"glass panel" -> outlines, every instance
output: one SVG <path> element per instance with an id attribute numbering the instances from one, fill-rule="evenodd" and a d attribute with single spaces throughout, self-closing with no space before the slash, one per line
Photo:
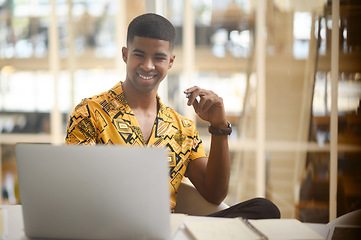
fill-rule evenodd
<path id="1" fill-rule="evenodd" d="M 114 17 L 117 7 L 116 2 L 110 1 L 96 1 L 92 0 L 82 1 L 72 1 L 72 19 L 68 19 L 69 13 L 68 1 L 56 1 L 56 11 L 58 18 L 59 50 L 61 58 L 68 56 L 68 42 L 74 45 L 76 55 L 90 54 L 91 57 L 101 57 L 112 58 L 116 56 L 117 50 L 115 43 L 115 26 Z M 50 13 L 51 7 L 49 1 L 5 1 L 0 9 L 0 58 L 42 58 L 47 57 L 49 40 L 48 37 L 48 32 L 50 21 Z M 69 26 L 71 26 L 74 34 L 74 39 L 69 39 Z"/>
<path id="2" fill-rule="evenodd" d="M 0 112 L 0 133 L 5 134 L 16 134 L 20 133 L 33 134 L 50 134 L 50 112 L 16 112 L 12 111 L 10 112 Z M 62 122 L 65 123 L 65 121 Z"/>
<path id="3" fill-rule="evenodd" d="M 337 215 L 339 216 L 344 214 L 350 212 L 361 209 L 361 191 L 360 193 L 361 185 L 361 178 L 360 174 L 361 170 L 361 151 L 349 152 L 344 152 L 340 151 L 339 154 L 338 170 L 339 174 L 338 189 L 338 204 Z M 358 124 L 359 129 L 361 124 Z"/>
<path id="4" fill-rule="evenodd" d="M 289 195 L 280 187 L 271 188 L 274 194 L 269 197 L 282 196 L 297 207 L 296 216 L 303 220 L 313 222 L 328 222 L 329 180 L 329 151 L 317 149 L 317 147 L 328 147 L 330 139 L 331 81 L 330 73 L 331 45 L 331 6 L 329 1 L 309 2 L 274 1 L 268 6 L 267 15 L 267 38 L 266 109 L 266 139 L 278 149 L 276 140 L 293 143 L 309 141 L 309 148 L 316 145 L 315 152 L 276 155 L 272 152 L 270 156 L 270 163 L 283 158 L 294 159 L 299 172 L 290 167 L 288 172 L 292 172 L 298 176 L 302 176 L 300 198 L 296 199 L 292 192 L 298 192 L 296 181 L 293 189 L 288 189 Z M 361 43 L 359 35 L 354 28 L 356 22 L 361 21 L 359 3 L 352 3 L 346 2 L 341 5 L 340 30 L 340 73 L 338 85 L 338 99 L 339 117 L 338 121 L 339 161 L 339 179 L 342 171 L 341 162 L 347 162 L 348 156 L 359 149 L 361 141 L 359 129 L 361 122 L 359 110 L 361 97 L 360 72 L 360 47 Z M 292 180 L 291 176 L 272 174 L 269 177 L 269 184 L 285 183 Z M 340 200 L 338 215 L 351 211 L 348 204 Z M 281 168 L 271 164 L 269 172 L 280 172 Z M 292 211 L 282 209 L 283 217 L 289 216 L 293 218 Z M 343 192 L 339 185 L 338 198 L 342 197 Z M 293 147 L 289 147 L 283 146 L 286 151 L 291 151 Z M 278 148 L 283 148 L 281 143 Z M 344 152 L 347 148 L 350 152 Z M 348 179 L 350 174 L 346 174 Z"/>
<path id="5" fill-rule="evenodd" d="M 298 217 L 301 221 L 308 222 L 325 223 L 329 222 L 329 161 L 330 157 L 328 152 L 321 152 L 319 153 L 308 153 L 306 165 L 306 170 L 301 179 L 300 196 L 298 207 Z M 340 151 L 338 155 L 338 178 L 337 201 L 337 217 L 347 213 L 361 208 L 361 194 L 359 190 L 361 187 L 361 179 L 359 174 L 361 170 L 361 152 L 357 151 L 353 152 L 346 152 Z"/>
<path id="6" fill-rule="evenodd" d="M 339 123 L 338 127 L 339 131 L 339 143 L 344 143 L 357 145 L 361 145 L 361 138 L 359 138 L 359 130 L 357 125 L 361 123 L 360 112 L 361 88 L 361 82 L 358 73 L 343 73 L 340 74 L 340 79 L 338 83 L 338 101 Z M 330 138 L 329 134 L 330 128 L 331 90 L 331 84 L 330 73 L 318 72 L 316 75 L 313 100 L 312 119 L 312 126 L 315 131 L 311 132 L 310 140 L 316 140 L 319 146 L 324 146 L 325 143 L 329 143 Z"/>
<path id="7" fill-rule="evenodd" d="M 282 218 L 294 218 L 298 216 L 296 210 L 298 206 L 299 194 L 298 190 L 301 184 L 301 180 L 304 166 L 305 157 L 306 153 L 299 151 L 275 151 L 277 150 L 268 152 L 266 161 L 267 165 L 266 184 L 267 188 L 266 195 L 270 200 L 271 198 L 280 209 Z M 328 198 L 328 195 L 325 197 Z"/>
<path id="8" fill-rule="evenodd" d="M 238 126 L 245 107 L 248 109 L 247 114 L 253 114 L 255 105 L 254 101 L 255 81 L 251 78 L 252 72 L 251 59 L 247 60 L 250 56 L 253 45 L 253 30 L 248 18 L 250 10 L 250 5 L 249 1 L 220 1 L 199 0 L 191 2 L 194 12 L 195 27 L 194 31 L 195 35 L 195 64 L 194 68 L 196 71 L 193 78 L 193 84 L 215 91 L 219 95 L 224 98 L 227 114 L 234 128 L 234 134 L 232 137 L 237 138 Z M 169 11 L 168 16 L 175 26 L 177 31 L 177 36 L 175 52 L 177 56 L 175 65 L 182 69 L 183 57 L 182 49 L 183 27 L 183 16 L 184 6 L 182 1 L 168 1 Z M 182 81 L 181 75 L 176 73 L 174 77 L 168 79 L 168 87 L 173 95 L 169 95 L 169 102 L 176 103 L 171 99 L 176 97 L 177 101 L 183 102 L 183 89 L 179 89 L 183 85 L 173 81 Z M 197 123 L 199 128 L 207 128 L 208 125 L 197 119 Z M 176 110 L 180 112 L 184 112 L 184 107 L 177 104 Z M 174 95 L 174 86 L 177 86 L 179 92 Z M 209 137 L 206 130 L 204 129 L 205 137 Z M 243 118 L 250 118 L 250 115 Z"/>
<path id="9" fill-rule="evenodd" d="M 329 222 L 329 162 L 330 156 L 329 152 L 318 152 L 316 153 L 312 152 L 307 154 L 306 168 L 300 179 L 299 203 L 297 207 L 297 215 L 300 220 L 306 222 L 325 223 Z"/>
<path id="10" fill-rule="evenodd" d="M 8 75 L 4 72 L 2 80 L 1 85 L 2 92 L 0 106 L 3 111 L 48 111 L 51 109 L 53 102 L 53 82 L 51 76 L 48 72 L 38 72 L 20 71 L 16 71 Z M 2 72 L 7 71 L 4 67 Z"/>
<path id="11" fill-rule="evenodd" d="M 46 71 L 16 71 L 12 68 L 8 66 L 2 67 L 1 75 L 2 79 L 1 84 L 0 111 L 40 112 L 48 112 L 52 109 L 54 102 L 53 95 L 54 97 L 54 83 L 52 75 Z M 66 72 L 61 72 L 58 77 L 58 87 L 57 85 L 60 100 L 59 105 L 60 110 L 64 112 L 70 108 L 70 87 L 69 74 Z"/>
<path id="12" fill-rule="evenodd" d="M 196 44 L 205 54 L 209 54 L 209 57 L 213 57 L 213 62 L 220 63 L 222 58 L 226 58 L 230 62 L 239 58 L 245 58 L 249 57 L 251 53 L 253 34 L 253 27 L 248 18 L 249 16 L 247 7 L 248 1 L 197 1 L 194 4 L 195 8 L 196 28 Z M 237 69 L 226 69 L 229 70 L 238 70 Z M 205 59 L 199 58 L 201 60 Z"/>
<path id="13" fill-rule="evenodd" d="M 43 58 L 47 56 L 48 50 L 48 33 L 50 9 L 48 3 L 41 1 L 21 1 L 17 0 L 15 1 L 4 1 L 0 9 L 0 58 L 6 59 L 7 58 L 29 58 L 33 57 L 38 58 Z"/>
<path id="14" fill-rule="evenodd" d="M 360 111 L 361 93 L 360 61 L 361 39 L 355 25 L 361 20 L 360 3 L 352 2 L 346 2 L 340 5 L 339 62 L 338 99 L 338 178 L 337 201 L 337 217 L 361 207 L 361 196 L 355 189 L 361 188 L 356 184 L 361 181 L 355 173 L 361 171 L 360 155 L 361 133 L 360 135 L 361 117 Z M 330 144 L 331 86 L 331 68 L 330 64 L 331 54 L 331 28 L 332 24 L 331 15 L 331 5 L 324 6 L 324 12 L 318 15 L 315 23 L 319 46 L 316 53 L 314 85 L 309 140 L 314 141 L 321 147 L 326 147 Z M 329 204 L 328 196 L 329 172 L 329 153 L 325 154 L 309 153 L 306 166 L 308 178 L 304 179 L 303 185 L 308 187 L 302 191 L 304 208 L 299 210 L 303 220 L 318 222 L 328 222 L 328 212 L 321 210 Z M 324 194 L 320 196 L 322 190 Z"/>
<path id="15" fill-rule="evenodd" d="M 231 174 L 229 190 L 227 197 L 225 201 L 227 204 L 231 205 L 239 203 L 240 201 L 244 201 L 255 197 L 256 194 L 255 187 L 256 186 L 255 177 L 254 178 L 256 172 L 255 168 L 256 156 L 254 152 L 250 151 L 240 151 L 236 152 L 232 151 L 231 154 Z"/>
<path id="16" fill-rule="evenodd" d="M 64 23 L 65 31 L 65 39 L 70 40 L 73 45 L 76 57 L 77 56 L 85 55 L 89 57 L 110 58 L 116 57 L 117 51 L 117 47 L 115 41 L 115 15 L 117 7 L 115 2 L 87 0 L 89 1 L 74 1 L 72 7 L 72 19 L 66 19 Z M 74 33 L 73 40 L 69 39 L 69 27 L 71 27 Z M 69 26 L 68 21 L 71 21 Z"/>
<path id="17" fill-rule="evenodd" d="M 50 133 L 50 113 L 53 107 L 54 101 L 54 83 L 53 78 L 49 72 L 45 71 L 16 71 L 9 66 L 4 66 L 1 72 L 0 93 L 0 133 Z M 57 89 L 59 97 L 58 106 L 61 112 L 67 113 L 71 106 L 69 73 L 65 72 L 61 72 L 58 76 L 58 84 Z M 65 125 L 65 115 L 62 123 Z"/>

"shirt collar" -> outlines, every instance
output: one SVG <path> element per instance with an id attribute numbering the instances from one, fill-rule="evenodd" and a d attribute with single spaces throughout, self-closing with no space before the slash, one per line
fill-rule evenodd
<path id="1" fill-rule="evenodd" d="M 162 103 L 160 98 L 157 93 L 157 98 L 159 106 L 159 110 L 157 115 L 158 119 L 161 119 L 166 122 L 173 122 L 174 120 L 171 114 L 170 115 L 169 107 L 165 105 Z"/>
<path id="2" fill-rule="evenodd" d="M 119 81 L 114 87 L 109 90 L 109 94 L 108 98 L 111 105 L 116 109 L 123 112 L 131 112 L 131 109 L 128 104 L 125 98 L 122 86 L 123 82 Z M 159 110 L 157 116 L 158 119 L 161 119 L 166 122 L 172 122 L 174 121 L 173 117 L 169 113 L 169 107 L 162 103 L 162 102 L 157 92 L 157 101 L 159 105 Z"/>

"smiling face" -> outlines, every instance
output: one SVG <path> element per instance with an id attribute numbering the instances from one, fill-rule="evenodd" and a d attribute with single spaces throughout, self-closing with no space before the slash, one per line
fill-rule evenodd
<path id="1" fill-rule="evenodd" d="M 166 76 L 168 71 L 172 66 L 175 57 L 172 52 L 168 41 L 161 40 L 150 38 L 135 36 L 132 43 L 122 49 L 123 59 L 126 64 L 127 75 L 125 81 L 130 82 L 134 90 L 140 93 L 147 93 L 151 92 L 156 93 L 160 83 Z"/>

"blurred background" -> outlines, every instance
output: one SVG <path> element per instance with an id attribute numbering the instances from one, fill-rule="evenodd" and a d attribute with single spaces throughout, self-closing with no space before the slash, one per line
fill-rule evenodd
<path id="1" fill-rule="evenodd" d="M 188 87 L 196 85 L 212 90 L 223 97 L 228 117 L 233 127 L 233 132 L 229 139 L 232 162 L 230 189 L 226 202 L 230 205 L 257 196 L 264 196 L 275 202 L 279 206 L 283 218 L 296 218 L 306 222 L 325 223 L 330 220 L 330 152 L 336 152 L 337 216 L 361 208 L 361 114 L 360 110 L 361 88 L 361 2 L 356 0 L 341 0 L 339 7 L 338 51 L 339 57 L 338 63 L 331 65 L 331 45 L 332 21 L 331 0 L 184 0 L 72 0 L 0 0 L 0 141 L 2 204 L 19 204 L 14 147 L 17 142 L 37 142 L 59 144 L 64 143 L 67 120 L 75 105 L 85 98 L 109 89 L 119 81 L 124 80 L 125 66 L 121 57 L 121 47 L 125 45 L 127 24 L 136 16 L 146 12 L 156 12 L 168 18 L 176 28 L 175 64 L 159 90 L 162 101 L 179 112 L 195 120 L 207 148 L 209 142 L 208 125 L 196 117 L 190 108 L 186 107 L 183 91 Z M 336 85 L 338 92 L 334 100 L 338 103 L 336 111 L 331 112 L 332 92 L 331 70 L 334 66 L 339 68 Z M 336 131 L 336 148 L 330 148 L 331 131 Z M 331 127 L 331 114 L 337 115 L 337 125 Z"/>

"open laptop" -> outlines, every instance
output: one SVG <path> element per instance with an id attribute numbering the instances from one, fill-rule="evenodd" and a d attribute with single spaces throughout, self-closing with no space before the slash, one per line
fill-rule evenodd
<path id="1" fill-rule="evenodd" d="M 117 146 L 55 146 L 47 144 L 17 144 L 16 153 L 21 201 L 23 212 L 25 233 L 29 238 L 96 239 L 170 239 L 170 231 L 169 187 L 167 154 L 166 149 Z"/>

